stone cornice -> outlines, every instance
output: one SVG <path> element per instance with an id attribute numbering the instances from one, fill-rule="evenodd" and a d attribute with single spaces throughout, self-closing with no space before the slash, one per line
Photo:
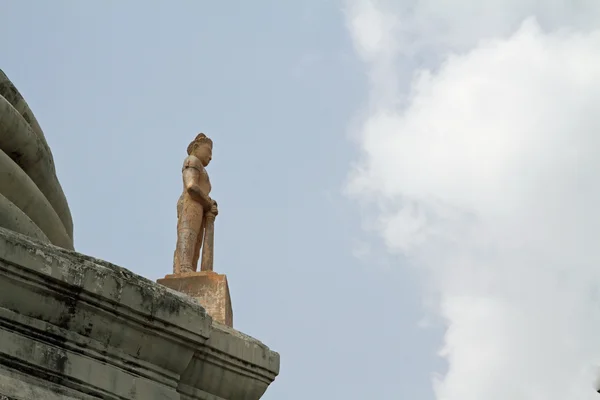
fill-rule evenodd
<path id="1" fill-rule="evenodd" d="M 71 392 L 117 399 L 259 399 L 279 372 L 279 355 L 257 340 L 214 322 L 196 301 L 107 262 L 36 241 L 22 235 L 0 228 L 0 366 L 62 387 Z M 0 394 L 15 395 L 5 391 L 0 378 Z"/>

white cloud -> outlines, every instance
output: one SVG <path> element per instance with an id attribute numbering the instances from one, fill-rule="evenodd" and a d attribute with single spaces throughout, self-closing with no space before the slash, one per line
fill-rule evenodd
<path id="1" fill-rule="evenodd" d="M 350 182 L 348 191 L 366 207 L 377 210 L 378 230 L 390 251 L 403 253 L 426 271 L 440 301 L 436 310 L 448 323 L 442 354 L 450 364 L 447 374 L 435 385 L 438 400 L 580 400 L 600 398 L 594 388 L 600 357 L 600 250 L 600 78 L 600 32 L 589 29 L 600 23 L 600 1 L 562 1 L 461 1 L 423 0 L 401 9 L 392 5 L 365 1 L 348 3 L 348 24 L 358 52 L 369 68 L 372 86 L 371 103 L 360 135 L 363 157 Z M 418 59 L 426 63 L 426 69 L 405 72 L 401 67 Z M 409 81 L 406 93 L 395 82 Z"/>

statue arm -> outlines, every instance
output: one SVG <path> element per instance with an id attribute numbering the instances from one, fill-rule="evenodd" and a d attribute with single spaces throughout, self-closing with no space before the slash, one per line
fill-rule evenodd
<path id="1" fill-rule="evenodd" d="M 184 185 L 185 189 L 194 200 L 200 202 L 205 209 L 210 209 L 213 203 L 211 198 L 207 194 L 202 191 L 197 183 L 200 173 L 197 169 L 188 167 L 183 170 L 183 175 Z"/>

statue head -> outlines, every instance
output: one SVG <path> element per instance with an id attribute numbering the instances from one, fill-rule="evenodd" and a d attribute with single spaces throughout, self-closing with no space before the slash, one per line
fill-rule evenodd
<path id="1" fill-rule="evenodd" d="M 187 149 L 188 155 L 193 155 L 198 158 L 205 167 L 209 164 L 212 158 L 212 151 L 213 143 L 211 139 L 207 137 L 204 133 L 199 133 L 196 137 L 189 145 Z"/>

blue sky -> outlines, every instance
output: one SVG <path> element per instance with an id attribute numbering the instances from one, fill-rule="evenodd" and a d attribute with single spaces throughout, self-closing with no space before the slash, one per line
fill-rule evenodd
<path id="1" fill-rule="evenodd" d="M 434 356 L 441 341 L 440 332 L 417 327 L 423 313 L 414 274 L 397 260 L 377 251 L 364 258 L 355 256 L 361 249 L 381 246 L 362 228 L 367 211 L 342 194 L 350 170 L 359 157 L 359 148 L 349 135 L 369 96 L 369 71 L 356 54 L 341 2 L 312 0 L 299 2 L 264 1 L 252 2 L 141 2 L 14 1 L 3 4 L 4 23 L 0 26 L 1 67 L 25 96 L 45 132 L 56 161 L 57 172 L 73 213 L 76 250 L 110 261 L 154 280 L 170 273 L 176 236 L 176 202 L 181 190 L 180 168 L 188 142 L 199 132 L 206 132 L 215 142 L 214 155 L 209 171 L 220 213 L 216 223 L 215 270 L 227 274 L 234 304 L 234 327 L 261 340 L 281 354 L 281 374 L 263 398 L 288 400 L 314 398 L 365 399 L 431 399 L 431 374 L 443 366 Z"/>

